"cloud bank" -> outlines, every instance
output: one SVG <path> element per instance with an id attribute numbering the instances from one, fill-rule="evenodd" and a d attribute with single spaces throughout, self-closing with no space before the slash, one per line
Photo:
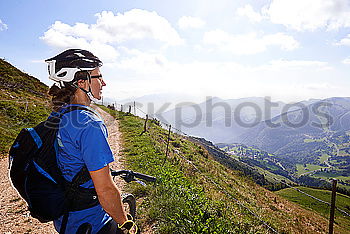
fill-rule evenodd
<path id="1" fill-rule="evenodd" d="M 97 20 L 95 24 L 77 23 L 73 26 L 57 21 L 40 37 L 45 43 L 55 48 L 63 49 L 75 47 L 91 50 L 106 61 L 113 62 L 118 57 L 119 53 L 115 48 L 117 44 L 121 44 L 133 40 L 141 40 L 148 39 L 157 41 L 166 45 L 181 45 L 183 41 L 175 30 L 166 19 L 160 16 L 155 12 L 137 9 L 133 9 L 123 14 L 118 13 L 117 15 L 110 11 L 106 11 L 96 14 Z"/>
<path id="2" fill-rule="evenodd" d="M 288 51 L 293 50 L 299 47 L 299 43 L 291 36 L 289 36 L 283 33 L 279 33 L 267 35 L 265 35 L 258 37 L 256 33 L 252 33 L 243 35 L 238 35 L 230 34 L 224 31 L 220 30 L 213 30 L 215 31 L 206 32 L 203 38 L 203 43 L 207 45 L 211 45 L 216 46 L 219 50 L 229 51 L 235 54 L 242 55 L 248 55 L 260 53 L 266 51 L 268 46 L 276 46 L 283 50 L 287 50 Z"/>
<path id="3" fill-rule="evenodd" d="M 187 29 L 194 29 L 203 28 L 205 25 L 206 24 L 205 21 L 200 18 L 196 17 L 186 16 L 182 16 L 178 21 L 178 25 L 180 29 L 184 30 Z"/>

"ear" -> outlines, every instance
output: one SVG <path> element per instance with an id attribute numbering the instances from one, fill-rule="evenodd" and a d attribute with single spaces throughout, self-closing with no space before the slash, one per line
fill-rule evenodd
<path id="1" fill-rule="evenodd" d="M 77 84 L 79 88 L 85 88 L 86 84 L 86 80 L 81 80 L 83 79 L 79 80 L 78 80 Z"/>

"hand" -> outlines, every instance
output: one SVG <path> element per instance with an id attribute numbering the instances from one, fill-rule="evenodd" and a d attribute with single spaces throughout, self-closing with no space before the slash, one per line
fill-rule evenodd
<path id="1" fill-rule="evenodd" d="M 138 232 L 138 228 L 136 224 L 137 223 L 133 223 L 135 222 L 131 220 L 127 220 L 127 221 L 122 224 L 123 225 L 119 225 L 117 226 L 121 229 L 122 233 L 135 234 L 139 233 Z"/>

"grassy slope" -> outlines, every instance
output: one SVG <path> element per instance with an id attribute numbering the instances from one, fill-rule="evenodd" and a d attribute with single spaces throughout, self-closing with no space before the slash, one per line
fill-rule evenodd
<path id="1" fill-rule="evenodd" d="M 152 226 L 158 233 L 268 233 L 266 227 L 262 225 L 260 221 L 245 209 L 237 205 L 236 198 L 274 228 L 283 233 L 306 233 L 325 232 L 327 228 L 327 220 L 311 211 L 306 210 L 257 185 L 248 178 L 241 176 L 239 172 L 230 170 L 213 160 L 203 148 L 187 140 L 183 137 L 175 134 L 171 134 L 170 155 L 163 165 L 166 147 L 167 131 L 152 123 L 149 124 L 148 132 L 140 136 L 143 129 L 144 120 L 133 116 L 125 116 L 118 112 L 112 112 L 119 120 L 124 143 L 124 153 L 126 157 L 126 164 L 130 169 L 155 176 L 160 179 L 156 184 L 143 187 L 137 184 L 131 185 L 130 192 L 136 194 L 139 199 L 139 215 L 140 225 L 144 227 Z M 336 230 L 340 231 L 341 227 L 336 226 Z"/>
<path id="2" fill-rule="evenodd" d="M 5 61 L 0 58 L 0 132 L 1 130 L 0 139 L 0 158 L 8 154 L 8 150 L 20 130 L 24 127 L 30 127 L 45 119 L 50 112 L 49 109 L 48 98 L 46 94 L 48 87 L 37 79 L 22 72 Z"/>
<path id="3" fill-rule="evenodd" d="M 276 192 L 278 194 L 288 199 L 289 200 L 299 204 L 303 207 L 315 211 L 324 217 L 329 219 L 329 206 L 326 204 L 317 201 L 291 188 L 287 188 Z M 331 197 L 331 191 L 322 190 L 303 187 L 298 187 L 298 189 L 322 200 L 330 203 Z M 350 214 L 350 197 L 342 194 L 337 193 L 336 202 L 336 206 L 341 209 Z M 345 216 L 337 210 L 335 213 L 335 220 L 339 225 L 345 229 L 350 230 L 350 217 Z"/>

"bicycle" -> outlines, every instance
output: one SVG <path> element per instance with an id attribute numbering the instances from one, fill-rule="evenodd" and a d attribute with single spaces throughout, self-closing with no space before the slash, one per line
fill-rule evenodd
<path id="1" fill-rule="evenodd" d="M 146 181 L 151 182 L 155 182 L 156 178 L 155 177 L 144 174 L 139 173 L 129 170 L 118 170 L 116 171 L 112 169 L 110 169 L 113 180 L 114 180 L 116 176 L 120 176 L 125 182 L 129 183 L 133 181 L 134 181 L 141 184 L 141 185 L 146 186 L 146 185 L 142 180 Z M 126 193 L 121 195 L 122 197 L 122 203 L 125 204 L 125 208 L 127 212 L 131 215 L 133 220 L 137 219 L 136 218 L 136 201 L 135 197 L 131 194 Z M 87 223 L 83 223 L 78 229 L 77 233 L 82 234 L 90 234 L 92 229 L 91 225 Z"/>
<path id="2" fill-rule="evenodd" d="M 117 176 L 120 176 L 125 182 L 129 183 L 133 181 L 134 181 L 144 186 L 146 186 L 145 182 L 140 181 L 142 180 L 150 182 L 155 182 L 156 178 L 152 176 L 131 171 L 132 170 L 120 170 L 116 171 L 111 169 L 110 168 L 113 179 Z M 136 201 L 135 197 L 131 194 L 122 194 L 122 200 L 123 204 L 127 204 L 129 206 L 125 209 L 127 209 L 129 213 L 133 218 L 134 219 L 136 219 Z M 140 180 L 137 179 L 142 179 Z"/>

